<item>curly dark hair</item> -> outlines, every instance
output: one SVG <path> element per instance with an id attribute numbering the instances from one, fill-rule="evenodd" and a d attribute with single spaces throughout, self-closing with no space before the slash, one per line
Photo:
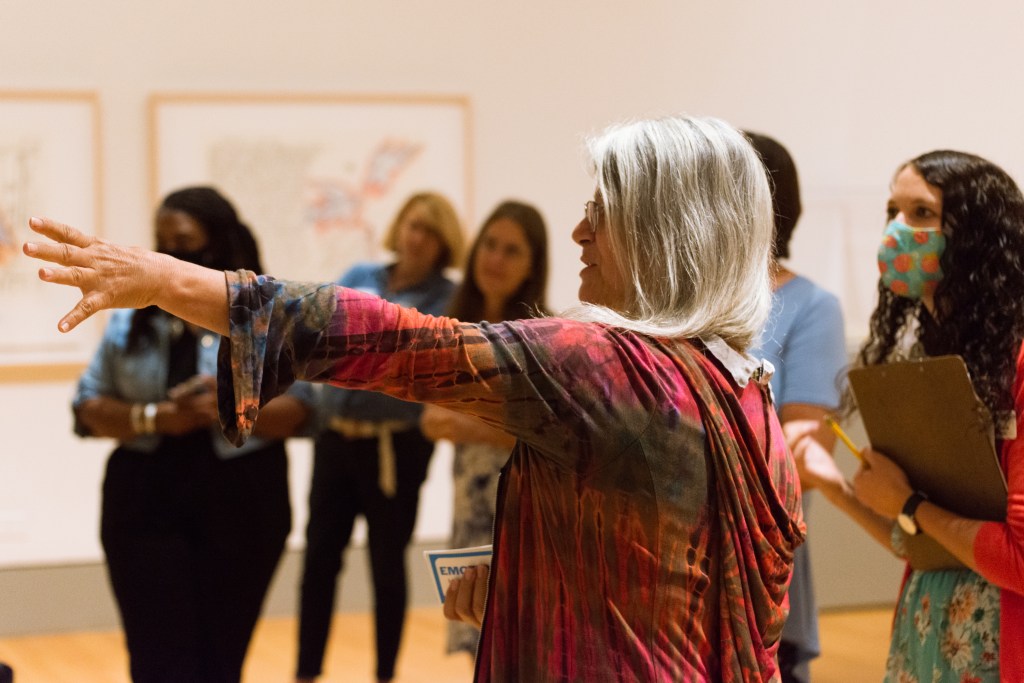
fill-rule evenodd
<path id="1" fill-rule="evenodd" d="M 183 188 L 168 194 L 156 211 L 157 216 L 162 211 L 176 211 L 184 213 L 196 221 L 206 231 L 208 242 L 204 250 L 209 257 L 209 267 L 220 270 L 231 270 L 246 269 L 259 273 L 263 272 L 258 245 L 252 232 L 240 219 L 232 203 L 213 187 L 196 186 Z M 133 316 L 127 340 L 127 351 L 134 351 L 151 339 L 154 330 L 151 322 L 155 316 L 166 315 L 154 306 L 137 311 Z"/>
<path id="2" fill-rule="evenodd" d="M 958 354 L 964 359 L 979 397 L 992 414 L 1013 408 L 1011 389 L 1018 355 L 1024 338 L 1024 196 L 1009 175 L 996 165 L 976 155 L 953 151 L 942 150 L 926 153 L 902 165 L 897 172 L 911 166 L 930 184 L 942 190 L 942 231 L 946 238 L 946 248 L 939 262 L 944 275 L 934 293 L 935 317 L 916 301 L 894 294 L 879 281 L 879 302 L 871 317 L 869 336 L 858 356 L 859 365 L 875 365 L 890 360 L 899 340 L 915 313 L 920 323 L 919 341 L 927 355 Z"/>
<path id="3" fill-rule="evenodd" d="M 500 219 L 509 219 L 521 227 L 531 252 L 531 274 L 515 293 L 504 303 L 503 320 L 513 320 L 548 314 L 545 298 L 548 268 L 548 247 L 545 221 L 537 209 L 531 205 L 518 201 L 508 200 L 497 206 L 484 222 L 472 245 L 466 262 L 465 277 L 454 295 L 448 311 L 449 315 L 465 322 L 476 322 L 482 320 L 484 313 L 484 297 L 474 278 L 473 268 L 482 240 L 489 226 Z M 496 320 L 488 322 L 503 322 Z"/>

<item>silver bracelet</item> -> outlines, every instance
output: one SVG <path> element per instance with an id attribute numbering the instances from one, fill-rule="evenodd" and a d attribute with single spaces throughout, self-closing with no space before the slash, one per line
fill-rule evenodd
<path id="1" fill-rule="evenodd" d="M 144 425 L 143 433 L 148 435 L 156 433 L 156 417 L 158 407 L 156 403 L 146 403 L 143 411 Z"/>
<path id="2" fill-rule="evenodd" d="M 144 404 L 140 403 L 133 403 L 130 408 L 129 416 L 130 420 L 130 426 L 135 434 L 141 434 L 145 431 L 144 412 Z"/>

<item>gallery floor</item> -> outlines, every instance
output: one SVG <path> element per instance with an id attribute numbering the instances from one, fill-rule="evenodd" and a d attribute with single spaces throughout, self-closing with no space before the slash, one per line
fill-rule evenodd
<path id="1" fill-rule="evenodd" d="M 6 662 L 15 669 L 15 683 L 128 683 L 126 656 L 120 631 L 48 635 L 0 639 L 0 662 Z M 891 615 L 891 608 L 826 612 L 821 615 L 821 636 L 824 655 L 811 666 L 814 683 L 847 683 L 851 680 L 882 681 Z M 472 680 L 469 657 L 444 655 L 444 622 L 440 609 L 417 608 L 410 611 L 405 638 L 399 662 L 396 683 L 462 683 Z M 359 613 L 343 613 L 336 616 L 322 683 L 349 681 L 372 681 L 373 667 L 370 615 Z M 246 663 L 244 683 L 288 683 L 293 672 L 295 649 L 295 620 L 291 618 L 267 618 L 260 622 Z"/>

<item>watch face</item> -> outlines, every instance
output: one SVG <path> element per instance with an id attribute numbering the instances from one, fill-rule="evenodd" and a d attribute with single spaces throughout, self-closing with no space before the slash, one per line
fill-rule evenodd
<path id="1" fill-rule="evenodd" d="M 897 521 L 902 530 L 909 535 L 916 535 L 918 532 L 918 528 L 914 519 L 908 515 L 901 513 L 897 516 Z"/>

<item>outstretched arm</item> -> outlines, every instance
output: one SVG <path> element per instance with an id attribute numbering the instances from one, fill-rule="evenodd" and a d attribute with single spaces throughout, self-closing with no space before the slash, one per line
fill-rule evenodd
<path id="1" fill-rule="evenodd" d="M 40 267 L 39 276 L 44 281 L 76 287 L 82 292 L 82 299 L 59 321 L 58 328 L 67 333 L 99 310 L 114 308 L 140 308 L 155 305 L 180 318 L 225 336 L 229 334 L 227 290 L 223 273 L 180 261 L 168 256 L 137 247 L 123 247 L 83 233 L 72 227 L 45 218 L 33 218 L 28 222 L 31 229 L 53 242 L 28 242 L 23 245 L 25 255 L 57 265 Z"/>

